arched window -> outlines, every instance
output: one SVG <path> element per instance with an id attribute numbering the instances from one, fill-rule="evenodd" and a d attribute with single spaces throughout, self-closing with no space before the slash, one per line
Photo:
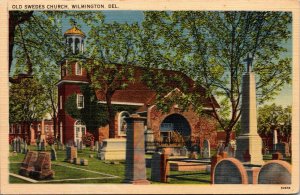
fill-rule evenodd
<path id="1" fill-rule="evenodd" d="M 127 126 L 127 122 L 126 124 L 125 118 L 130 116 L 129 112 L 125 111 L 123 111 L 119 113 L 118 122 L 118 135 L 121 136 L 126 136 Z"/>
<path id="2" fill-rule="evenodd" d="M 75 40 L 75 54 L 78 54 L 80 50 L 80 41 L 77 37 Z"/>
<path id="3" fill-rule="evenodd" d="M 76 144 L 77 142 L 78 140 L 79 142 L 82 141 L 82 136 L 86 134 L 86 127 L 83 121 L 78 120 L 78 121 L 75 122 L 74 127 L 74 140 Z"/>
<path id="4" fill-rule="evenodd" d="M 71 47 L 73 40 L 72 38 L 69 38 L 68 42 L 69 46 L 70 47 Z"/>

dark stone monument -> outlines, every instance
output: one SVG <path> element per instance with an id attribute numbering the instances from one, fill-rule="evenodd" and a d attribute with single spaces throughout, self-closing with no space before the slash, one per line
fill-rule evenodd
<path id="1" fill-rule="evenodd" d="M 248 184 L 248 179 L 247 172 L 244 167 L 242 163 L 238 160 L 234 158 L 225 158 L 217 163 L 213 171 L 213 184 Z"/>
<path id="2" fill-rule="evenodd" d="M 29 151 L 25 156 L 21 165 L 21 167 L 19 171 L 19 174 L 23 176 L 28 177 L 30 172 L 33 170 L 34 170 L 34 163 L 36 162 L 38 155 L 39 154 L 35 151 Z"/>
<path id="3" fill-rule="evenodd" d="M 276 146 L 276 150 L 282 154 L 284 158 L 285 157 L 290 157 L 289 147 L 288 143 L 282 142 L 284 143 L 277 143 Z"/>
<path id="4" fill-rule="evenodd" d="M 67 146 L 66 149 L 66 157 L 65 161 L 72 163 L 73 163 L 75 157 L 76 159 L 77 157 L 77 148 L 73 146 Z"/>
<path id="5" fill-rule="evenodd" d="M 51 170 L 51 162 L 50 153 L 46 152 L 40 152 L 38 155 L 38 157 L 34 165 L 34 170 L 30 172 L 30 177 L 31 177 L 38 180 L 45 179 L 52 179 L 54 176 L 54 172 L 55 171 Z"/>
<path id="6" fill-rule="evenodd" d="M 125 173 L 125 178 L 124 182 L 128 183 L 139 184 L 149 184 L 151 183 L 147 180 L 146 173 L 145 155 L 144 140 L 144 125 L 146 121 L 146 118 L 142 117 L 141 118 L 138 114 L 134 114 L 129 117 L 125 119 L 127 123 L 127 133 L 126 150 Z"/>
<path id="7" fill-rule="evenodd" d="M 271 160 L 264 164 L 260 170 L 258 177 L 258 184 L 291 184 L 291 166 L 288 162 L 280 160 Z"/>
<path id="8" fill-rule="evenodd" d="M 53 145 L 51 147 L 51 159 L 52 161 L 56 161 L 57 159 L 56 151 Z"/>
<path id="9" fill-rule="evenodd" d="M 17 142 L 16 147 L 17 153 L 21 153 L 21 140 L 22 139 L 18 138 L 16 144 Z"/>
<path id="10" fill-rule="evenodd" d="M 170 166 L 167 160 L 169 156 L 168 154 L 164 154 L 159 152 L 157 152 L 152 155 L 151 166 L 151 181 L 153 181 L 167 183 L 167 175 L 168 175 L 170 170 Z"/>

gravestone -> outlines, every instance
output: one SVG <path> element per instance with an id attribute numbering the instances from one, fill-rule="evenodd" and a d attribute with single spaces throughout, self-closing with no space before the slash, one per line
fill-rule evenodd
<path id="1" fill-rule="evenodd" d="M 65 161 L 72 163 L 73 163 L 75 157 L 76 159 L 77 157 L 77 148 L 73 146 L 67 146 L 66 149 L 66 157 Z"/>
<path id="2" fill-rule="evenodd" d="M 198 144 L 196 144 L 192 146 L 191 149 L 192 152 L 195 152 L 199 154 L 200 152 L 200 148 Z"/>
<path id="3" fill-rule="evenodd" d="M 152 129 L 147 129 L 145 132 L 145 149 L 146 153 L 152 154 L 156 151 L 156 147 L 154 141 L 154 131 L 153 133 Z"/>
<path id="4" fill-rule="evenodd" d="M 278 130 L 274 129 L 273 134 L 273 151 L 275 152 L 277 150 L 276 145 L 278 144 L 277 131 Z"/>
<path id="5" fill-rule="evenodd" d="M 17 152 L 17 142 L 16 137 L 13 141 L 13 152 Z"/>
<path id="6" fill-rule="evenodd" d="M 209 140 L 205 139 L 203 142 L 203 158 L 210 158 L 211 154 L 210 153 L 210 144 Z"/>
<path id="7" fill-rule="evenodd" d="M 81 159 L 80 162 L 80 164 L 84 166 L 88 166 L 88 160 L 86 159 Z"/>
<path id="8" fill-rule="evenodd" d="M 182 147 L 184 148 L 180 148 L 180 154 L 179 152 L 180 156 L 188 156 L 188 151 L 186 147 Z"/>
<path id="9" fill-rule="evenodd" d="M 141 117 L 137 114 L 134 114 L 129 117 L 125 119 L 127 124 L 126 145 L 126 150 L 125 173 L 125 178 L 124 182 L 126 183 L 141 184 L 149 184 L 151 183 L 147 180 L 146 171 L 145 155 L 144 134 L 144 128 L 146 120 L 146 118 L 145 117 Z"/>
<path id="10" fill-rule="evenodd" d="M 99 147 L 99 142 L 97 140 L 95 143 L 94 151 L 97 151 L 98 153 Z"/>
<path id="11" fill-rule="evenodd" d="M 224 152 L 225 147 L 223 143 L 219 143 L 218 147 L 217 148 L 217 154 L 219 154 L 223 152 Z"/>
<path id="12" fill-rule="evenodd" d="M 21 167 L 19 171 L 19 174 L 23 176 L 28 177 L 31 171 L 34 170 L 34 163 L 36 162 L 38 155 L 39 154 L 35 151 L 29 151 L 25 156 L 21 165 Z"/>
<path id="13" fill-rule="evenodd" d="M 52 161 L 56 161 L 57 160 L 57 156 L 56 151 L 53 145 L 51 147 L 51 159 Z"/>
<path id="14" fill-rule="evenodd" d="M 170 170 L 170 166 L 168 162 L 167 161 L 169 155 L 168 154 L 164 154 L 160 152 L 157 152 L 152 155 L 151 166 L 151 181 L 161 182 L 166 183 L 167 181 L 167 175 L 168 175 Z"/>
<path id="15" fill-rule="evenodd" d="M 81 159 L 79 158 L 74 158 L 73 161 L 74 164 L 79 165 L 81 164 Z"/>
<path id="16" fill-rule="evenodd" d="M 26 142 L 24 142 L 24 144 L 22 146 L 22 153 L 25 154 L 28 152 L 28 146 Z"/>
<path id="17" fill-rule="evenodd" d="M 16 144 L 17 142 L 16 147 L 16 149 L 17 153 L 21 153 L 21 140 L 22 139 L 18 138 Z"/>
<path id="18" fill-rule="evenodd" d="M 83 148 L 83 142 L 81 140 L 79 143 L 79 150 L 82 150 Z"/>
<path id="19" fill-rule="evenodd" d="M 57 145 L 58 146 L 58 150 L 62 150 L 62 143 L 59 141 Z"/>
<path id="20" fill-rule="evenodd" d="M 99 158 L 102 160 L 125 160 L 126 156 L 126 139 L 122 138 L 112 138 L 110 139 L 104 139 L 102 142 L 102 146 L 103 147 L 99 148 L 98 157 Z"/>
<path id="21" fill-rule="evenodd" d="M 192 152 L 189 157 L 190 159 L 194 159 L 197 160 L 198 158 L 198 153 L 196 152 Z"/>
<path id="22" fill-rule="evenodd" d="M 235 154 L 234 150 L 235 152 L 234 146 L 232 146 L 231 142 L 230 144 L 229 142 L 227 147 L 225 147 L 224 151 L 227 152 L 229 158 L 230 157 L 235 157 L 234 154 L 235 156 L 234 152 Z"/>
<path id="23" fill-rule="evenodd" d="M 284 158 L 286 157 L 290 157 L 289 147 L 288 143 L 282 142 L 284 143 L 277 143 L 276 146 L 276 150 L 282 154 Z"/>
<path id="24" fill-rule="evenodd" d="M 291 166 L 288 162 L 280 160 L 271 160 L 264 164 L 260 170 L 258 177 L 258 184 L 291 184 Z"/>
<path id="25" fill-rule="evenodd" d="M 36 162 L 34 164 L 34 170 L 30 172 L 30 177 L 31 177 L 38 180 L 45 179 L 53 179 L 54 175 L 54 171 L 52 170 L 51 169 L 51 160 L 50 153 L 46 152 L 40 152 L 38 155 Z"/>
<path id="26" fill-rule="evenodd" d="M 213 171 L 213 184 L 248 184 L 248 178 L 247 173 L 242 163 L 236 159 L 234 158 L 226 158 L 221 160 L 216 164 L 216 165 Z"/>

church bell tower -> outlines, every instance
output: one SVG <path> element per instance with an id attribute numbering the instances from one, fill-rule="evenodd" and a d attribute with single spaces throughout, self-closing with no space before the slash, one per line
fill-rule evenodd
<path id="1" fill-rule="evenodd" d="M 76 55 L 83 54 L 84 52 L 84 46 L 85 34 L 77 26 L 75 21 L 73 21 L 73 26 L 64 33 L 66 51 L 66 55 L 64 60 L 60 63 L 61 69 L 61 80 L 57 83 L 58 91 L 58 113 L 59 135 L 60 141 L 65 144 L 77 144 L 82 141 L 82 136 L 85 135 L 87 130 L 85 124 L 79 119 L 73 118 L 70 113 L 68 113 L 66 109 L 66 105 L 70 101 L 70 97 L 75 97 L 75 101 L 73 103 L 76 108 L 80 110 L 84 108 L 84 96 L 81 90 L 81 86 L 89 84 L 89 80 L 87 75 L 87 71 L 83 68 L 81 63 L 76 59 Z"/>

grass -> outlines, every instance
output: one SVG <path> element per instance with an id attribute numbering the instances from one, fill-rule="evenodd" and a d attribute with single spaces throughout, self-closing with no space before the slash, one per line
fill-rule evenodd
<path id="1" fill-rule="evenodd" d="M 70 163 L 64 162 L 65 156 L 66 151 L 57 151 L 57 160 L 52 162 L 52 168 L 55 172 L 55 176 L 54 180 L 64 180 L 66 181 L 42 181 L 48 183 L 104 183 L 120 184 L 125 178 L 125 161 L 118 161 L 118 164 L 112 164 L 97 158 L 97 153 L 86 148 L 78 152 L 78 158 L 83 158 L 88 159 L 88 166 L 75 165 Z M 190 172 L 186 172 L 170 171 L 168 179 L 169 180 L 168 184 L 210 184 L 210 174 L 204 171 Z M 18 174 L 18 172 L 25 155 L 23 154 L 17 154 L 17 156 L 10 156 L 9 159 L 10 164 L 9 169 L 10 173 Z M 23 183 L 25 184 L 30 182 L 11 176 L 10 175 L 9 180 L 10 183 Z M 146 172 L 149 181 L 151 177 L 151 169 L 147 167 Z M 271 155 L 265 155 L 264 158 L 265 161 L 271 160 Z M 111 176 L 103 175 L 104 174 L 109 174 L 110 175 L 117 176 L 117 178 L 112 178 Z M 103 174 L 94 173 L 95 172 L 87 172 L 92 171 L 103 173 Z M 88 158 L 91 154 L 95 156 L 92 158 Z M 81 179 L 81 180 L 65 180 L 67 179 Z M 161 184 L 158 182 L 151 182 L 155 184 Z M 89 171 L 84 171 L 79 169 L 85 169 Z M 151 158 L 148 154 L 147 158 Z M 29 149 L 36 149 L 33 147 Z M 289 163 L 290 161 L 288 158 L 287 160 Z M 96 179 L 90 179 L 92 178 L 98 178 Z"/>
<path id="2" fill-rule="evenodd" d="M 83 158 L 88 159 L 88 166 L 75 165 L 70 163 L 64 162 L 65 155 L 65 151 L 57 151 L 57 160 L 52 162 L 52 168 L 55 172 L 55 176 L 54 180 L 76 179 L 83 178 L 82 180 L 51 181 L 43 181 L 43 183 L 105 183 L 120 184 L 125 178 L 125 161 L 118 161 L 118 164 L 112 164 L 108 162 L 97 159 L 97 153 L 88 149 L 88 148 L 78 152 L 78 158 Z M 209 174 L 198 172 L 186 172 L 170 171 L 169 184 L 175 184 L 179 183 L 186 184 L 206 184 L 210 182 Z M 23 160 L 25 156 L 24 154 L 17 154 L 17 156 L 10 156 L 9 158 L 10 164 L 9 169 L 10 173 L 18 174 L 19 169 Z M 10 176 L 9 180 L 11 184 L 12 183 L 30 183 L 21 179 Z M 110 176 L 108 176 L 72 168 L 78 168 L 102 173 L 117 176 L 117 178 L 106 178 Z M 149 181 L 151 177 L 151 169 L 147 167 L 146 172 Z M 89 158 L 90 154 L 94 155 L 94 158 Z M 151 182 L 155 184 L 159 184 L 159 182 Z M 87 179 L 89 178 L 100 178 L 98 179 Z M 35 146 L 29 149 L 35 149 Z M 151 156 L 147 156 L 148 158 Z"/>

